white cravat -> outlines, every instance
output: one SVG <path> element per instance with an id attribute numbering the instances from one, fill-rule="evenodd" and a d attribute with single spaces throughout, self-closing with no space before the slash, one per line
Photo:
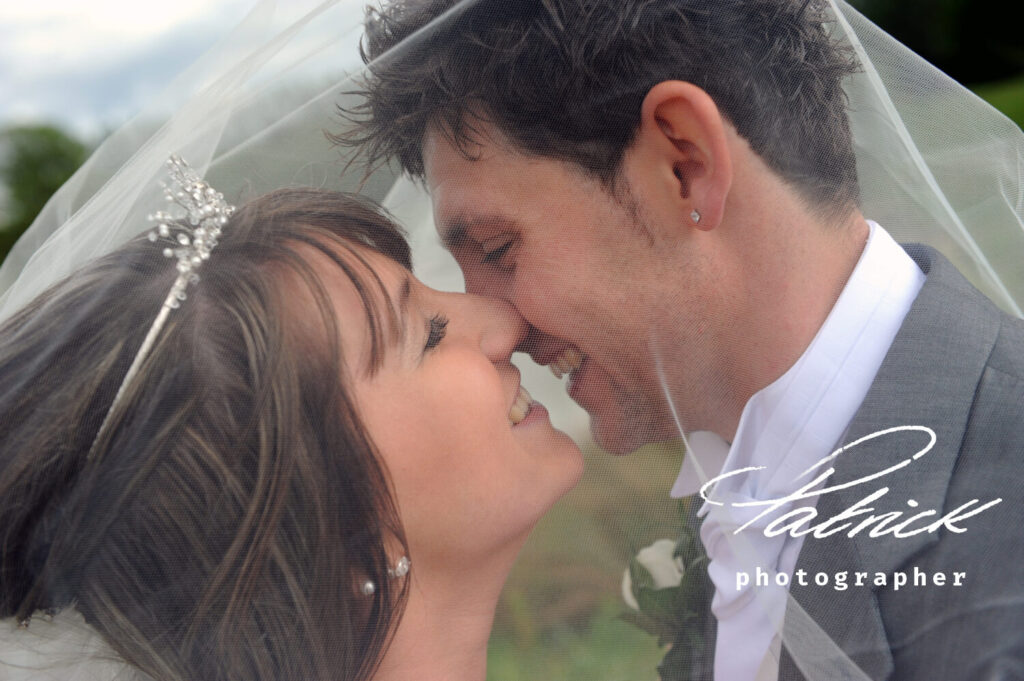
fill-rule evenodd
<path id="1" fill-rule="evenodd" d="M 672 491 L 674 498 L 696 493 L 705 481 L 724 472 L 750 467 L 764 467 L 720 481 L 708 497 L 726 505 L 705 504 L 699 512 L 704 518 L 700 535 L 710 558 L 709 574 L 717 589 L 711 607 L 718 621 L 714 677 L 721 681 L 777 678 L 781 628 L 789 586 L 754 586 L 756 567 L 772 574 L 786 573 L 791 579 L 804 537 L 765 537 L 762 528 L 794 506 L 784 506 L 737 534 L 733 530 L 763 511 L 765 507 L 737 508 L 730 504 L 745 501 L 775 499 L 791 494 L 809 479 L 793 479 L 832 451 L 863 400 L 889 348 L 925 279 L 920 269 L 882 227 L 871 221 L 869 238 L 856 267 L 824 324 L 796 363 L 778 379 L 754 395 L 745 406 L 732 445 L 710 432 L 695 432 L 688 436 L 689 451 Z M 737 572 L 749 573 L 751 585 L 737 590 Z M 801 500 L 797 506 L 813 506 L 817 498 Z"/>

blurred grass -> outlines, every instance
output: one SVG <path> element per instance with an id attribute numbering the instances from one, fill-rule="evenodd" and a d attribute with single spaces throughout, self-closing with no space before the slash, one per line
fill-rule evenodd
<path id="1" fill-rule="evenodd" d="M 1014 78 L 978 86 L 974 88 L 975 93 L 999 110 L 1012 120 L 1020 127 L 1024 127 L 1024 74 Z"/>
<path id="2" fill-rule="evenodd" d="M 584 447 L 587 469 L 580 484 L 541 520 L 524 548 L 503 592 L 490 645 L 488 680 L 493 681 L 541 680 L 644 681 L 657 679 L 655 669 L 662 655 L 652 637 L 617 618 L 626 609 L 620 597 L 622 573 L 637 550 L 661 537 L 676 537 L 679 531 L 678 502 L 667 496 L 679 469 L 683 450 L 676 444 L 651 445 L 625 457 L 614 457 L 591 445 Z"/>

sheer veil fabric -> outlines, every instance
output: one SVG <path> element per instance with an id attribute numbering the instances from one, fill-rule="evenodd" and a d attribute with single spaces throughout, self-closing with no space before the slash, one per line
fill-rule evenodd
<path id="1" fill-rule="evenodd" d="M 149 107 L 109 137 L 49 203 L 0 268 L 0 319 L 6 319 L 52 284 L 148 229 L 146 216 L 162 207 L 160 181 L 168 155 L 180 154 L 233 204 L 282 186 L 303 185 L 357 191 L 381 203 L 409 230 L 417 275 L 429 285 L 454 291 L 462 288 L 462 275 L 435 235 L 429 195 L 420 184 L 385 166 L 366 176 L 366 167 L 347 163 L 346 155 L 324 133 L 339 134 L 348 124 L 337 108 L 357 104 L 361 80 L 367 72 L 359 51 L 364 19 L 364 0 L 331 0 L 321 3 L 260 1 L 223 40 L 180 76 Z M 897 241 L 929 244 L 942 252 L 977 287 L 1010 315 L 1021 316 L 1024 302 L 1024 135 L 1011 121 L 901 45 L 841 0 L 828 0 L 835 36 L 849 44 L 860 64 L 860 72 L 846 80 L 863 214 L 885 226 Z M 786 629 L 778 632 L 798 668 L 810 679 L 870 679 L 792 596 L 788 596 Z M 562 386 L 526 360 L 522 362 L 525 385 L 551 410 L 553 422 L 581 440 L 588 439 L 586 414 L 568 399 Z M 465 0 L 393 49 L 405 50 L 454 19 L 476 0 Z M 738 535 L 730 538 L 739 554 L 754 550 Z M 649 479 L 667 495 L 672 479 Z M 631 503 L 626 490 L 617 504 Z M 702 471 L 705 481 L 717 472 Z M 671 402 L 672 386 L 664 386 Z"/>

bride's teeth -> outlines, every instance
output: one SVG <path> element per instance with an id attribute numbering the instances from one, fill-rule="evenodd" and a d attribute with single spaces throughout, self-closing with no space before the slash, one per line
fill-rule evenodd
<path id="1" fill-rule="evenodd" d="M 516 425 L 524 420 L 529 411 L 533 401 L 531 396 L 524 388 L 520 387 L 516 400 L 509 412 L 509 419 L 512 425 Z"/>
<path id="2" fill-rule="evenodd" d="M 549 364 L 549 368 L 556 377 L 560 378 L 580 367 L 582 360 L 582 355 L 574 348 L 571 347 L 564 350 Z"/>

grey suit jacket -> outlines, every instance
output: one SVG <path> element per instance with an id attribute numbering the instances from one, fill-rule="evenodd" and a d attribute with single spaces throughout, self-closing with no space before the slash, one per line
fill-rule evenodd
<path id="1" fill-rule="evenodd" d="M 885 485 L 890 493 L 873 504 L 877 512 L 904 510 L 904 518 L 930 508 L 944 514 L 975 498 L 982 503 L 1001 497 L 1003 502 L 959 524 L 968 530 L 958 534 L 945 529 L 904 538 L 836 535 L 825 539 L 806 537 L 796 567 L 807 571 L 810 586 L 791 585 L 791 595 L 868 678 L 901 680 L 1024 679 L 1024 406 L 1024 321 L 1007 316 L 971 286 L 944 257 L 926 246 L 903 246 L 927 276 L 865 399 L 837 447 L 891 426 L 924 425 L 936 431 L 936 446 L 916 462 L 881 479 L 823 496 L 818 501 L 819 519 L 831 516 Z M 928 443 L 926 434 L 904 433 L 872 440 L 839 457 L 830 485 L 856 480 L 905 460 Z M 797 651 L 795 657 L 811 656 L 815 664 L 798 670 L 791 653 L 784 648 L 779 677 L 782 681 L 850 678 L 838 671 L 828 650 Z M 877 572 L 889 573 L 888 587 L 852 586 L 843 591 L 813 585 L 813 574 L 845 572 L 869 572 L 871 585 Z M 929 586 L 892 588 L 892 572 L 902 571 L 912 574 L 915 567 L 929 575 Z M 801 640 L 791 608 L 786 620 L 786 640 Z M 946 585 L 931 585 L 932 574 L 946 573 Z M 953 586 L 953 572 L 966 572 L 962 586 Z"/>

